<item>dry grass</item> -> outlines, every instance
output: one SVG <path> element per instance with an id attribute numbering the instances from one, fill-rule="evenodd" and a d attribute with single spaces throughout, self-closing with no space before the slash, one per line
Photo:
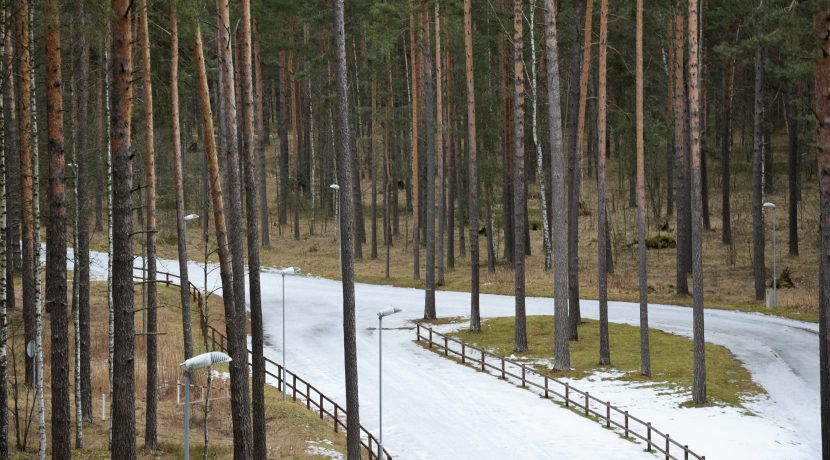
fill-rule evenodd
<path id="1" fill-rule="evenodd" d="M 182 408 L 176 404 L 176 383 L 181 377 L 179 364 L 183 359 L 181 354 L 182 346 L 181 314 L 178 287 L 159 286 L 159 328 L 163 335 L 158 335 L 158 434 L 160 449 L 152 452 L 143 449 L 145 409 L 146 365 L 146 341 L 139 335 L 136 339 L 136 416 L 137 441 L 141 459 L 174 459 L 183 457 L 181 442 L 183 437 Z M 318 416 L 299 404 L 282 401 L 277 390 L 269 385 L 266 389 L 266 411 L 269 457 L 274 458 L 308 459 L 321 457 L 307 454 L 308 441 L 327 439 L 333 441 L 333 445 L 326 447 L 345 453 L 345 440 L 341 434 L 334 433 L 329 423 L 320 420 Z M 88 459 L 107 458 L 108 421 L 101 421 L 102 395 L 108 392 L 106 282 L 93 282 L 91 288 L 91 320 L 92 384 L 93 391 L 92 406 L 93 422 L 84 425 L 85 450 L 73 450 L 74 457 Z M 211 412 L 208 421 L 211 446 L 209 457 L 215 459 L 228 459 L 232 457 L 232 430 L 229 400 L 211 401 Z M 22 346 L 23 342 L 22 320 L 19 309 L 10 313 L 9 347 L 17 353 L 16 368 L 20 381 L 18 388 L 24 398 Z M 204 405 L 193 405 L 191 439 L 191 451 L 194 458 L 201 458 L 203 447 Z M 49 429 L 50 381 L 48 316 L 44 316 L 45 392 L 47 411 L 47 430 Z M 37 421 L 31 425 L 26 452 L 14 452 L 11 458 L 31 458 L 33 450 L 37 447 Z M 210 300 L 212 324 L 222 331 L 220 298 L 214 296 Z M 194 346 L 197 353 L 205 350 L 198 327 L 198 312 L 194 307 Z M 213 378 L 213 388 L 229 388 L 229 382 Z M 207 377 L 203 373 L 194 379 L 195 384 L 204 385 Z M 136 317 L 136 331 L 142 329 L 142 318 Z M 70 390 L 72 410 L 74 420 L 74 390 Z M 70 382 L 74 381 L 74 365 L 70 364 Z M 14 443 L 14 423 L 10 427 L 10 441 Z M 140 305 L 141 293 L 136 289 L 136 305 Z M 217 370 L 227 372 L 226 366 L 218 366 Z M 10 384 L 13 370 L 10 356 Z M 74 350 L 74 340 L 70 339 L 70 349 Z M 109 400 L 105 409 L 109 418 Z M 14 404 L 10 395 L 10 407 Z"/>

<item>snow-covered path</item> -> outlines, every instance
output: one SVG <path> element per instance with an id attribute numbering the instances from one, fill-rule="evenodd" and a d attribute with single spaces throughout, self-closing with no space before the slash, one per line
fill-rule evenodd
<path id="1" fill-rule="evenodd" d="M 405 312 L 384 319 L 384 443 L 394 456 L 406 459 L 648 458 L 641 446 L 624 441 L 620 437 L 529 392 L 429 353 L 414 344 L 410 320 L 422 317 L 423 290 L 360 284 L 356 286 L 361 423 L 374 433 L 378 432 L 377 311 L 390 306 L 401 307 Z M 715 310 L 706 310 L 706 341 L 727 346 L 745 365 L 769 396 L 746 404 L 758 417 L 738 416 L 734 409 L 710 408 L 665 410 L 630 396 L 631 392 L 604 395 L 589 387 L 590 392 L 624 406 L 711 459 L 728 458 L 810 459 L 820 457 L 817 325 L 763 315 Z M 286 276 L 287 367 L 345 406 L 342 347 L 341 282 L 305 276 Z M 277 362 L 281 359 L 282 293 L 281 275 L 267 270 L 262 275 L 264 319 L 267 345 L 266 354 Z M 650 305 L 650 326 L 691 337 L 691 310 L 682 306 Z M 470 293 L 438 291 L 437 308 L 439 316 L 467 316 Z M 486 317 L 513 315 L 513 299 L 508 296 L 481 295 L 482 315 Z M 611 302 L 609 309 L 612 322 L 638 324 L 638 304 Z M 527 298 L 528 314 L 552 314 L 553 299 Z M 597 302 L 582 301 L 583 315 L 597 318 Z M 202 266 L 194 263 L 190 267 L 191 281 L 202 285 Z M 159 270 L 178 273 L 176 261 L 159 261 Z M 218 269 L 209 274 L 208 289 L 218 286 Z M 95 265 L 106 274 L 105 256 L 96 255 Z M 93 276 L 103 274 L 94 267 Z"/>

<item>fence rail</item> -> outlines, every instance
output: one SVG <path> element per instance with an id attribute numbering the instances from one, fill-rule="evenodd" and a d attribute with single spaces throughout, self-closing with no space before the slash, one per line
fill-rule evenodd
<path id="1" fill-rule="evenodd" d="M 347 413 L 345 409 L 301 377 L 264 356 L 265 372 L 267 376 L 277 380 L 278 386 L 284 390 L 295 401 L 305 402 L 306 408 L 318 413 L 321 420 L 326 420 L 332 423 L 334 431 L 346 430 L 346 421 Z M 197 303 L 200 313 L 200 326 L 205 337 L 209 338 L 212 346 L 220 351 L 228 352 L 228 341 L 225 335 L 205 321 L 204 309 L 204 297 L 201 291 L 193 283 L 189 283 L 188 289 L 191 296 Z M 378 460 L 378 439 L 361 425 L 360 430 L 361 445 L 367 450 L 369 460 Z M 168 285 L 179 284 L 180 279 L 178 275 L 157 270 L 156 276 L 157 282 L 162 282 Z M 388 460 L 392 460 L 392 456 L 383 448 L 383 457 Z M 248 349 L 249 365 L 251 367 L 252 351 Z M 144 271 L 140 266 L 133 269 Z M 284 386 L 282 375 L 285 375 Z"/>
<path id="2" fill-rule="evenodd" d="M 621 431 L 626 439 L 638 439 L 646 443 L 648 452 L 656 452 L 665 456 L 665 460 L 705 460 L 705 456 L 696 453 L 670 436 L 654 427 L 650 423 L 636 417 L 606 401 L 601 400 L 572 386 L 567 382 L 548 376 L 522 364 L 435 331 L 431 328 L 416 324 L 416 341 L 425 341 L 430 349 L 434 348 L 448 357 L 459 358 L 462 364 L 467 364 L 480 370 L 518 384 L 522 387 L 538 393 L 547 399 L 560 398 L 566 407 L 572 408 L 587 417 L 593 417 L 607 428 Z"/>

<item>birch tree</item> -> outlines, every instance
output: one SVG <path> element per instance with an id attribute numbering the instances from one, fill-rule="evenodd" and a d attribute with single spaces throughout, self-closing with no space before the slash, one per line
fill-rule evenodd
<path id="1" fill-rule="evenodd" d="M 539 185 L 539 193 L 543 238 L 544 267 L 547 272 L 551 269 L 552 257 L 551 236 L 549 223 L 547 198 L 548 194 L 546 173 L 544 175 L 542 146 L 539 139 L 538 130 L 538 116 L 537 65 L 535 31 L 535 13 L 537 5 L 537 0 L 530 0 L 529 29 L 531 49 L 530 74 L 530 85 L 532 105 L 531 110 L 532 136 L 535 149 L 537 174 Z"/>

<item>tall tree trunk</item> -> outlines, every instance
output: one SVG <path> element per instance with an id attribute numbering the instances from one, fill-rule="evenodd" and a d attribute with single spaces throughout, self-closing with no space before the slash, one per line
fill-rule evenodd
<path id="1" fill-rule="evenodd" d="M 513 7 L 513 113 L 514 117 L 513 122 L 513 154 L 514 158 L 513 179 L 513 203 L 514 247 L 513 256 L 515 280 L 515 303 L 514 352 L 527 352 L 526 314 L 525 309 L 525 250 L 524 227 L 525 223 L 524 208 L 525 193 L 524 148 L 524 100 L 525 96 L 524 83 L 523 52 L 523 16 L 521 0 L 513 0 Z"/>
<path id="2" fill-rule="evenodd" d="M 598 123 L 598 137 L 597 182 L 598 206 L 598 282 L 599 286 L 600 334 L 599 364 L 606 365 L 611 362 L 608 332 L 608 310 L 607 287 L 608 261 L 608 226 L 606 206 L 606 173 L 605 168 L 607 144 L 607 69 L 607 30 L 608 0 L 601 0 L 599 58 Z"/>
<path id="3" fill-rule="evenodd" d="M 447 269 L 453 269 L 455 265 L 455 255 L 456 203 L 459 188 L 457 187 L 458 169 L 455 147 L 458 133 L 455 128 L 455 122 L 453 116 L 455 101 L 452 91 L 453 83 L 453 62 L 450 56 L 449 48 L 446 52 L 446 97 L 447 101 L 446 117 L 447 133 L 444 137 L 445 141 L 445 152 L 447 167 L 447 174 L 445 178 L 447 190 L 447 206 L 446 215 L 447 223 L 446 232 L 447 238 L 446 265 Z M 459 218 L 459 231 L 463 234 L 463 226 Z M 458 209 L 462 208 L 459 203 Z"/>
<path id="4" fill-rule="evenodd" d="M 253 458 L 267 458 L 264 385 L 265 387 L 264 339 L 260 277 L 258 193 L 258 174 L 254 127 L 254 103 L 251 6 L 250 0 L 242 0 L 241 7 L 240 73 L 241 78 L 243 161 L 244 166 L 247 244 L 248 260 L 248 283 L 251 315 L 252 371 L 252 394 Z M 245 308 L 241 307 L 241 316 L 246 319 Z M 243 347 L 247 356 L 247 339 Z M 248 366 L 243 366 L 246 373 Z"/>
<path id="5" fill-rule="evenodd" d="M 722 158 L 721 162 L 722 178 L 722 243 L 732 246 L 731 214 L 731 198 L 732 154 L 732 114 L 735 60 L 732 59 L 724 76 L 724 86 L 722 120 L 722 134 L 721 138 L 722 146 Z"/>
<path id="6" fill-rule="evenodd" d="M 412 125 L 411 132 L 412 169 L 411 188 L 412 202 L 413 268 L 413 279 L 420 279 L 420 207 L 420 193 L 419 186 L 420 178 L 418 118 L 418 103 L 420 95 L 418 90 L 417 67 L 417 47 L 415 43 L 416 31 L 414 0 L 409 0 L 409 32 L 412 64 L 410 73 L 412 90 L 411 103 L 411 121 Z"/>
<path id="7" fill-rule="evenodd" d="M 22 291 L 24 330 L 26 344 L 35 339 L 35 292 L 37 280 L 34 237 L 34 188 L 38 185 L 33 182 L 32 138 L 31 134 L 32 128 L 31 99 L 32 91 L 30 77 L 32 72 L 30 50 L 28 43 L 28 0 L 19 0 L 17 14 L 18 48 L 17 52 L 18 62 L 20 98 L 18 102 L 20 163 L 20 173 L 22 197 L 21 218 L 22 240 Z M 26 354 L 25 383 L 33 387 L 32 363 L 34 359 Z"/>
<path id="8" fill-rule="evenodd" d="M 666 37 L 666 47 L 667 63 L 666 67 L 667 83 L 667 100 L 666 98 L 667 108 L 666 112 L 669 122 L 673 121 L 674 107 L 674 82 L 676 78 L 675 71 L 675 55 L 674 51 L 675 47 L 672 38 L 675 34 L 673 17 L 667 18 Z M 675 200 L 674 169 L 675 160 L 674 159 L 674 137 L 669 135 L 666 138 L 666 214 L 667 220 L 673 216 Z"/>
<path id="9" fill-rule="evenodd" d="M 444 178 L 445 162 L 445 151 L 444 147 L 445 129 L 443 112 L 444 108 L 443 93 L 443 68 L 441 46 L 441 35 L 439 1 L 435 1 L 435 36 L 436 100 L 436 133 L 435 144 L 437 173 L 436 178 L 439 196 L 438 212 L 437 249 L 437 282 L 439 286 L 444 285 L 444 241 L 446 206 L 446 191 Z"/>
<path id="10" fill-rule="evenodd" d="M 9 254 L 7 240 L 8 219 L 6 165 L 7 148 L 5 131 L 0 128 L 0 408 L 8 407 L 8 372 L 7 337 L 8 324 L 7 317 L 7 280 L 6 275 L 9 263 Z M 9 428 L 9 410 L 0 410 L 0 457 L 7 458 L 9 454 L 8 432 Z M 5 110 L 5 98 L 0 96 L 0 125 L 5 126 L 6 121 Z M 5 46 L 0 46 L 0 65 L 4 65 L 7 58 L 5 51 Z M 7 31 L 7 23 L 4 19 L 2 31 L 5 35 Z M 0 13 L 5 20 L 7 14 L 4 7 Z M 9 83 L 9 79 L 5 74 L 2 81 Z"/>
<path id="11" fill-rule="evenodd" d="M 336 83 L 338 140 L 336 144 L 338 160 L 338 182 L 341 186 L 340 201 L 341 218 L 339 223 L 341 235 L 340 242 L 342 254 L 341 262 L 343 297 L 343 319 L 345 380 L 347 407 L 347 459 L 352 460 L 359 460 L 361 454 L 356 339 L 354 278 L 353 243 L 354 234 L 353 205 L 349 188 L 353 186 L 352 177 L 354 161 L 354 154 L 350 147 L 350 130 L 348 116 L 348 85 L 344 23 L 344 0 L 335 0 L 334 4 L 335 50 L 337 69 Z"/>
<path id="12" fill-rule="evenodd" d="M 569 147 L 568 176 L 568 267 L 569 339 L 578 341 L 578 326 L 581 320 L 579 278 L 579 210 L 581 199 L 581 188 L 585 117 L 587 105 L 588 85 L 590 78 L 592 21 L 594 0 L 586 0 L 584 9 L 578 2 L 575 27 L 575 43 L 584 40 L 580 47 L 575 45 L 572 58 L 569 121 L 570 143 Z M 583 16 L 585 21 L 581 37 L 579 23 Z M 579 87 L 575 84 L 579 77 Z"/>
<path id="13" fill-rule="evenodd" d="M 233 272 L 233 287 L 234 303 L 233 318 L 226 318 L 226 327 L 235 327 L 237 331 L 234 344 L 230 349 L 233 360 L 230 365 L 232 394 L 231 401 L 233 420 L 234 448 L 234 458 L 239 459 L 252 458 L 252 430 L 250 414 L 250 397 L 248 388 L 247 323 L 245 292 L 245 274 L 243 240 L 243 226 L 240 206 L 236 205 L 228 207 L 228 234 Z M 226 154 L 226 188 L 230 202 L 241 205 L 242 201 L 238 166 L 240 154 L 237 141 L 237 102 L 234 97 L 234 72 L 231 51 L 231 28 L 228 7 L 228 0 L 217 0 L 217 15 L 221 26 L 219 36 L 221 53 L 219 57 L 220 84 L 223 88 L 221 123 L 226 126 L 227 137 Z"/>
<path id="14" fill-rule="evenodd" d="M 114 329 L 112 418 L 119 423 L 112 423 L 112 458 L 136 459 L 135 422 L 135 407 L 134 298 L 132 276 L 133 268 L 132 235 L 132 172 L 131 117 L 133 92 L 131 12 L 129 0 L 112 0 L 114 19 L 112 25 L 112 107 L 114 112 L 110 115 L 112 162 L 112 251 L 112 293 L 114 313 Z"/>
<path id="15" fill-rule="evenodd" d="M 675 18 L 674 83 L 674 110 L 675 148 L 675 177 L 674 181 L 677 217 L 676 226 L 677 230 L 676 271 L 676 294 L 688 294 L 687 269 L 691 253 L 687 251 L 686 242 L 690 235 L 690 220 L 688 219 L 690 208 L 688 170 L 687 135 L 687 112 L 686 85 L 684 71 L 684 15 L 680 11 Z"/>
<path id="16" fill-rule="evenodd" d="M 830 10 L 826 9 L 815 14 L 814 23 L 816 37 L 820 44 L 822 54 L 815 67 L 815 87 L 817 122 L 817 134 L 816 138 L 819 181 L 820 219 L 819 301 L 819 313 L 820 385 L 822 454 L 826 458 L 830 452 Z"/>
<path id="17" fill-rule="evenodd" d="M 486 207 L 485 212 L 485 233 L 486 241 L 488 273 L 494 274 L 495 272 L 496 255 L 495 240 L 495 217 L 493 211 L 493 206 L 492 202 L 493 196 L 493 192 L 490 186 L 486 182 L 483 184 L 484 190 Z"/>
<path id="18" fill-rule="evenodd" d="M 16 306 L 14 291 L 13 274 L 20 273 L 22 262 L 20 233 L 21 229 L 21 208 L 22 198 L 20 186 L 21 180 L 21 169 L 16 100 L 16 86 L 15 51 L 14 47 L 15 39 L 15 27 L 12 17 L 12 13 L 10 8 L 5 11 L 4 19 L 6 26 L 5 37 L 3 46 L 5 55 L 3 92 L 5 121 L 4 128 L 6 151 L 6 179 L 8 196 L 7 203 L 7 247 L 9 251 L 9 259 L 6 267 L 7 309 L 14 310 Z"/>
<path id="19" fill-rule="evenodd" d="M 432 319 L 436 318 L 435 295 L 435 145 L 435 123 L 433 116 L 435 111 L 433 78 L 432 73 L 432 53 L 430 41 L 428 2 L 424 0 L 422 4 L 422 10 L 421 14 L 423 39 L 422 44 L 422 63 L 424 98 L 424 115 L 426 135 L 426 142 L 425 151 L 427 159 L 426 182 L 427 190 L 426 236 L 425 304 L 424 319 Z"/>
<path id="20" fill-rule="evenodd" d="M 264 117 L 264 99 L 266 95 L 263 89 L 263 75 L 259 40 L 253 43 L 254 61 L 255 99 L 256 142 L 257 164 L 257 177 L 259 193 L 259 220 L 261 228 L 261 246 L 270 248 L 270 224 L 267 195 L 267 166 L 265 148 L 268 137 L 268 130 L 270 126 L 267 122 L 268 117 Z"/>
<path id="21" fill-rule="evenodd" d="M 87 23 L 87 17 L 83 10 L 83 4 L 80 3 L 81 33 L 77 43 L 77 57 L 75 77 L 77 88 L 77 98 L 78 122 L 75 132 L 77 149 L 75 154 L 77 199 L 76 209 L 77 227 L 77 264 L 75 268 L 78 278 L 77 308 L 80 333 L 80 350 L 76 353 L 80 355 L 80 368 L 81 410 L 85 421 L 92 421 L 92 405 L 90 341 L 90 264 L 89 247 L 90 243 L 89 224 L 90 211 L 89 204 L 88 168 L 91 164 L 88 152 L 87 135 L 88 116 L 90 47 L 84 27 Z"/>
<path id="22" fill-rule="evenodd" d="M 367 164 L 368 168 L 371 194 L 370 203 L 370 257 L 377 260 L 377 183 L 375 158 L 376 138 L 376 106 L 377 90 L 374 72 L 371 77 L 370 90 L 370 113 L 368 123 L 369 127 Z"/>
<path id="23" fill-rule="evenodd" d="M 799 252 L 798 231 L 799 174 L 800 176 L 798 117 L 799 113 L 798 106 L 798 93 L 794 84 L 790 84 L 787 105 L 787 112 L 789 149 L 788 162 L 788 190 L 789 194 L 788 203 L 789 251 L 789 256 L 798 256 Z"/>
<path id="24" fill-rule="evenodd" d="M 646 250 L 646 217 L 644 139 L 644 93 L 643 70 L 643 0 L 637 0 L 636 5 L 636 97 L 636 179 L 637 213 L 638 256 L 640 307 L 640 338 L 641 374 L 645 376 L 651 376 L 648 316 L 648 296 Z"/>
<path id="25" fill-rule="evenodd" d="M 545 0 L 545 38 L 548 116 L 552 185 L 551 203 L 553 212 L 553 249 L 556 256 L 554 262 L 554 295 L 555 299 L 554 352 L 554 368 L 561 370 L 570 368 L 570 356 L 569 343 L 570 333 L 568 309 L 568 235 L 566 231 L 565 158 L 563 140 L 563 129 L 561 111 L 561 93 L 559 81 L 559 60 L 556 4 L 551 0 Z M 522 141 L 521 132 L 517 131 L 517 143 Z M 520 69 L 517 67 L 517 82 Z M 521 114 L 516 119 L 521 123 Z M 516 55 L 517 61 L 522 56 Z M 520 167 L 518 160 L 515 167 Z M 539 174 L 545 173 L 540 170 Z M 518 36 L 513 39 L 522 38 Z"/>
<path id="26" fill-rule="evenodd" d="M 299 205 L 300 187 L 302 147 L 302 131 L 300 125 L 300 102 L 299 85 L 296 79 L 296 74 L 298 70 L 294 57 L 295 53 L 292 51 L 289 55 L 289 77 L 291 84 L 291 92 L 292 136 L 294 140 L 294 171 L 291 180 L 292 190 L 293 239 L 298 242 L 301 238 L 300 229 L 300 214 Z"/>
<path id="27" fill-rule="evenodd" d="M 689 97 L 690 119 L 690 144 L 692 228 L 692 265 L 693 287 L 693 324 L 694 348 L 693 401 L 698 404 L 705 403 L 707 398 L 704 339 L 703 270 L 703 237 L 702 200 L 701 129 L 700 92 L 700 65 L 699 24 L 699 0 L 689 0 L 688 5 L 689 49 Z"/>
<path id="28" fill-rule="evenodd" d="M 543 157 L 542 146 L 539 139 L 538 130 L 538 114 L 537 67 L 535 29 L 535 22 L 536 0 L 531 0 L 530 4 L 529 25 L 531 52 L 530 84 L 532 104 L 532 112 L 531 116 L 532 124 L 532 135 L 536 156 L 536 172 L 539 183 L 540 208 L 541 212 L 544 262 L 544 267 L 546 271 L 550 271 L 552 259 L 551 252 L 550 230 L 548 214 L 548 202 L 547 177 L 543 170 Z"/>
<path id="29" fill-rule="evenodd" d="M 146 335 L 147 365 L 146 376 L 145 429 L 144 437 L 145 447 L 150 450 L 155 450 L 158 444 L 157 429 L 157 391 L 158 355 L 156 334 L 157 328 L 157 287 L 155 283 L 156 277 L 156 187 L 154 141 L 154 127 L 152 89 L 152 75 L 147 4 L 146 0 L 139 10 L 139 30 L 141 41 L 144 111 L 145 159 L 146 226 L 147 298 L 146 308 L 147 328 Z"/>
<path id="30" fill-rule="evenodd" d="M 178 51 L 177 0 L 170 4 L 171 24 L 171 52 L 170 85 L 172 141 L 174 163 L 174 179 L 176 210 L 177 241 L 180 283 L 180 295 L 182 314 L 183 346 L 185 360 L 193 356 L 193 340 L 191 324 L 188 264 L 186 223 L 184 219 L 186 212 L 185 207 L 181 141 L 179 118 L 178 65 Z M 203 212 L 202 219 L 207 220 L 209 216 Z"/>
<path id="31" fill-rule="evenodd" d="M 209 167 L 209 175 L 217 249 L 220 265 L 220 275 L 222 288 L 226 330 L 228 337 L 228 343 L 230 350 L 237 346 L 236 335 L 240 333 L 236 328 L 233 320 L 234 316 L 235 303 L 232 262 L 225 220 L 223 191 L 221 183 L 217 148 L 214 138 L 214 127 L 203 50 L 202 36 L 200 27 L 197 22 L 195 41 L 195 50 L 197 89 L 201 108 L 201 119 L 204 132 L 204 146 Z"/>
<path id="32" fill-rule="evenodd" d="M 755 49 L 755 76 L 753 122 L 752 188 L 752 243 L 753 249 L 752 253 L 755 299 L 762 300 L 765 294 L 765 248 L 764 223 L 762 203 L 763 197 L 763 140 L 762 123 L 764 116 L 764 54 L 761 44 Z M 760 36 L 762 32 L 760 24 L 756 26 L 756 36 Z"/>
<path id="33" fill-rule="evenodd" d="M 44 41 L 46 58 L 48 150 L 49 158 L 49 185 L 48 189 L 49 217 L 47 232 L 46 305 L 50 317 L 51 337 L 50 369 L 51 373 L 51 407 L 52 457 L 56 459 L 68 459 L 71 455 L 71 419 L 70 415 L 68 337 L 66 245 L 65 171 L 63 126 L 63 114 L 60 42 L 60 27 L 59 8 L 56 0 L 48 0 L 45 6 L 46 35 Z M 23 21 L 28 22 L 28 15 L 20 11 Z M 28 42 L 28 29 L 25 34 L 20 35 Z M 20 99 L 26 98 L 27 92 Z"/>
<path id="34" fill-rule="evenodd" d="M 479 294 L 480 283 L 479 274 L 479 254 L 478 235 L 479 211 L 476 127 L 475 94 L 473 63 L 471 0 L 463 0 L 464 17 L 465 69 L 465 74 L 467 97 L 468 173 L 468 203 L 469 209 L 468 216 L 469 220 L 468 226 L 469 232 L 471 280 L 471 311 L 470 330 L 474 332 L 480 332 L 480 317 Z"/>
<path id="35" fill-rule="evenodd" d="M 289 149 L 288 130 L 289 122 L 288 105 L 286 93 L 290 85 L 289 69 L 285 64 L 285 51 L 281 53 L 281 60 L 283 65 L 279 66 L 278 101 L 278 106 L 279 118 L 278 129 L 280 149 L 279 160 L 279 179 L 278 210 L 278 224 L 280 227 L 280 232 L 283 225 L 287 225 L 287 212 L 289 187 Z"/>

